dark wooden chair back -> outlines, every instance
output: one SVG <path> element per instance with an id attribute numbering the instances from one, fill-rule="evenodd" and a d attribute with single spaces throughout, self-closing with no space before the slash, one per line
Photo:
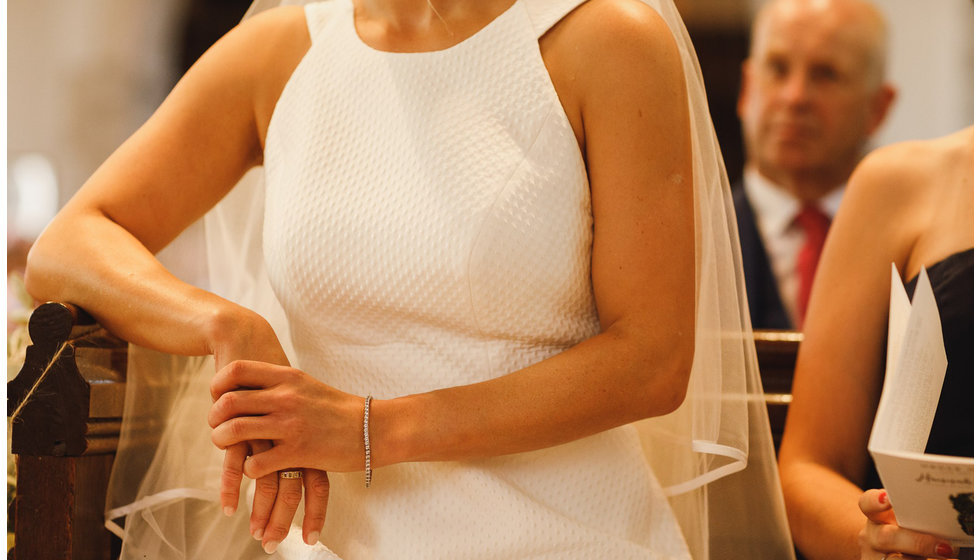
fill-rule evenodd
<path id="1" fill-rule="evenodd" d="M 119 541 L 104 526 L 104 509 L 107 484 L 118 442 L 125 392 L 126 344 L 101 328 L 85 313 L 71 306 L 55 303 L 40 305 L 33 313 L 28 326 L 32 342 L 20 373 L 7 384 L 8 416 L 11 421 L 11 450 L 17 457 L 17 485 L 10 513 L 14 526 L 14 546 L 7 557 L 23 560 L 107 560 L 118 556 Z"/>
<path id="2" fill-rule="evenodd" d="M 802 340 L 802 333 L 793 331 L 773 330 L 756 330 L 754 335 L 761 376 L 774 443 L 778 452 L 785 424 L 786 414 L 792 399 L 791 393 L 793 376 L 799 345 Z"/>

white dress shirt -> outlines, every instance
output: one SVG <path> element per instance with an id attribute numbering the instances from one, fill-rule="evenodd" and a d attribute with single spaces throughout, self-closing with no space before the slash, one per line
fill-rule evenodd
<path id="1" fill-rule="evenodd" d="M 802 228 L 795 224 L 795 218 L 802 208 L 801 202 L 791 194 L 767 179 L 753 169 L 746 169 L 744 173 L 744 190 L 755 215 L 756 225 L 767 253 L 783 304 L 792 323 L 799 327 L 797 308 L 797 294 L 799 290 L 799 281 L 796 268 L 797 256 L 805 241 L 805 236 Z M 817 205 L 832 219 L 839 208 L 843 194 L 845 185 L 841 184 L 817 201 Z"/>

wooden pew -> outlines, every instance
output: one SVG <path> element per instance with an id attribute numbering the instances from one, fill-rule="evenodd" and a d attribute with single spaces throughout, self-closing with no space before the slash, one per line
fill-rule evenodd
<path id="1" fill-rule="evenodd" d="M 792 399 L 791 388 L 799 344 L 803 337 L 801 332 L 777 330 L 756 330 L 754 336 L 762 383 L 765 395 L 774 444 L 778 452 L 783 432 L 787 411 Z"/>
<path id="2" fill-rule="evenodd" d="M 103 516 L 107 484 L 118 441 L 125 392 L 127 344 L 103 330 L 83 311 L 69 305 L 50 303 L 38 307 L 30 317 L 29 330 L 32 342 L 20 374 L 8 384 L 8 416 L 17 415 L 12 424 L 11 449 L 17 456 L 17 489 L 11 513 L 15 527 L 15 546 L 7 559 L 28 560 L 108 560 L 118 557 L 120 541 L 105 529 Z M 755 340 L 774 439 L 777 447 L 782 435 L 800 334 L 787 331 L 756 331 Z"/>
<path id="3" fill-rule="evenodd" d="M 17 485 L 10 513 L 14 521 L 14 546 L 7 558 L 23 560 L 108 560 L 118 556 L 119 540 L 104 528 L 104 509 L 107 484 L 117 445 L 125 393 L 126 345 L 100 327 L 84 312 L 67 305 L 51 303 L 39 306 L 31 316 L 28 328 L 32 342 L 20 373 L 7 385 L 8 417 L 12 417 L 10 449 L 17 456 Z"/>

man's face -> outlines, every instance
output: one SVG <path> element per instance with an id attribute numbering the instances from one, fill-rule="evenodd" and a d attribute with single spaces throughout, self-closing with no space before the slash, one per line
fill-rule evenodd
<path id="1" fill-rule="evenodd" d="M 769 23 L 760 28 L 751 58 L 746 62 L 739 105 L 749 156 L 765 175 L 775 178 L 784 173 L 821 172 L 846 176 L 860 155 L 864 144 L 879 122 L 880 116 L 876 110 L 879 91 L 870 75 L 868 42 L 860 25 L 847 20 L 826 9 L 813 9 L 801 3 L 778 7 L 770 16 Z"/>

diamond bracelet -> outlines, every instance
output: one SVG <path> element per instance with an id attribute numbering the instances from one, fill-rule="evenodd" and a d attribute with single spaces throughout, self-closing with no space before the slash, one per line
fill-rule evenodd
<path id="1" fill-rule="evenodd" d="M 370 404 L 372 400 L 372 395 L 366 395 L 364 405 L 363 428 L 363 436 L 365 455 L 365 487 L 370 489 L 372 476 L 370 439 L 369 434 L 369 422 Z"/>

